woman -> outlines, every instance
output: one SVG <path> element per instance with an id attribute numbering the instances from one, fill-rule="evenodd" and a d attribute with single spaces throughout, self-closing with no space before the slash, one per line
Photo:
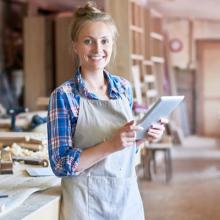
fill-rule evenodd
<path id="1" fill-rule="evenodd" d="M 109 73 L 105 68 L 109 63 L 116 40 L 117 30 L 110 16 L 96 8 L 93 3 L 89 2 L 84 7 L 76 9 L 73 19 L 73 23 L 71 27 L 71 36 L 74 53 L 78 56 L 79 65 L 72 79 L 59 86 L 51 95 L 48 114 L 48 131 L 49 155 L 52 168 L 55 175 L 62 177 L 62 194 L 61 219 L 72 220 L 126 220 L 132 219 L 144 220 L 144 215 L 142 203 L 136 179 L 135 168 L 136 140 L 135 142 L 136 130 L 141 129 L 135 126 L 132 115 L 132 93 L 130 83 L 124 79 Z M 164 130 L 164 125 L 161 123 L 155 123 L 145 136 L 150 140 L 156 141 L 160 139 Z"/>

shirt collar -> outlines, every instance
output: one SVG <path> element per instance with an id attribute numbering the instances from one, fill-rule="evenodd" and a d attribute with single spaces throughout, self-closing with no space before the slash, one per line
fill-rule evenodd
<path id="1" fill-rule="evenodd" d="M 82 77 L 81 73 L 80 68 L 78 68 L 75 74 L 74 79 L 75 83 L 76 83 L 79 94 L 85 97 L 92 98 L 97 98 L 95 94 L 94 93 L 90 93 L 87 89 L 85 85 L 85 81 Z M 103 72 L 106 79 L 108 83 L 108 94 L 110 98 L 115 98 L 113 97 L 120 95 L 118 94 L 122 92 L 122 88 L 119 83 L 118 84 L 107 70 L 104 70 Z"/>

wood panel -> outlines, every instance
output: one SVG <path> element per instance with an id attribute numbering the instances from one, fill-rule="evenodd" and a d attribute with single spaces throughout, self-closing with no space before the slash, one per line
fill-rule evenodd
<path id="1" fill-rule="evenodd" d="M 132 66 L 139 66 L 141 84 L 142 85 L 143 104 L 153 104 L 148 102 L 151 100 L 155 100 L 156 96 L 152 99 L 147 97 L 148 89 L 152 90 L 145 81 L 145 76 L 154 75 L 155 79 L 154 86 L 154 90 L 157 89 L 156 94 L 163 94 L 164 66 L 164 51 L 163 46 L 164 44 L 162 32 L 162 16 L 155 11 L 148 8 L 142 4 L 144 2 L 133 0 L 126 1 L 110 0 L 105 0 L 105 9 L 113 18 L 119 31 L 119 39 L 117 45 L 118 47 L 116 59 L 110 71 L 114 72 L 124 77 L 133 82 Z M 122 7 L 123 9 L 123 17 L 122 14 Z"/>
<path id="2" fill-rule="evenodd" d="M 118 75 L 120 75 L 131 81 L 132 81 L 131 65 L 131 60 L 129 55 L 132 54 L 131 47 L 131 41 L 129 25 L 129 18 L 130 18 L 132 14 L 130 14 L 128 6 L 128 1 L 108 0 L 105 1 L 105 6 L 106 12 L 108 12 L 113 18 L 115 22 L 119 32 L 119 37 L 117 43 L 117 53 L 114 61 L 111 66 L 110 64 L 109 70 Z"/>
<path id="3" fill-rule="evenodd" d="M 164 28 L 169 34 L 169 38 L 170 40 L 174 39 L 178 39 L 182 42 L 182 46 L 183 45 L 181 50 L 177 52 L 174 52 L 170 51 L 171 65 L 174 67 L 178 67 L 183 69 L 188 68 L 189 60 L 190 56 L 189 58 L 189 34 L 190 29 L 188 20 L 182 19 L 167 19 L 165 23 L 164 24 Z"/>
<path id="4" fill-rule="evenodd" d="M 72 16 L 70 15 L 66 15 L 68 16 L 59 16 L 55 18 L 55 55 L 56 65 L 56 86 L 58 86 L 67 80 L 68 80 L 73 76 L 74 70 L 74 66 L 73 57 L 71 53 L 72 49 L 69 27 L 70 25 Z"/>
<path id="5" fill-rule="evenodd" d="M 48 96 L 52 90 L 53 86 L 52 53 L 52 21 L 44 17 L 27 17 L 24 21 L 24 69 L 25 75 L 24 79 L 25 85 L 25 106 L 32 110 L 36 110 L 37 106 L 36 101 L 38 97 L 44 96 Z"/>
<path id="6" fill-rule="evenodd" d="M 195 100 L 195 73 L 193 70 L 185 69 L 175 69 L 175 73 L 174 71 L 173 73 L 175 77 L 177 94 L 179 95 L 183 95 L 185 96 L 184 101 L 181 105 L 180 107 L 181 115 L 180 114 L 181 121 L 181 125 L 183 132 L 186 136 L 191 134 L 195 134 L 195 121 L 196 123 L 195 114 L 196 105 Z"/>
<path id="7" fill-rule="evenodd" d="M 197 74 L 198 84 L 197 97 L 198 95 L 197 106 L 198 106 L 197 113 L 197 129 L 198 133 L 202 135 L 216 137 L 220 137 L 220 131 L 219 127 L 220 117 L 220 86 L 219 88 L 220 75 L 219 73 L 220 65 L 218 57 L 220 57 L 220 40 L 202 40 L 197 42 L 198 71 Z"/>

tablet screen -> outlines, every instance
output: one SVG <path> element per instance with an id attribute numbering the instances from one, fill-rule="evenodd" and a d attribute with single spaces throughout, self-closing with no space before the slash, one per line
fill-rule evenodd
<path id="1" fill-rule="evenodd" d="M 144 138 L 146 132 L 153 123 L 157 122 L 162 118 L 168 118 L 168 117 L 172 111 L 173 112 L 176 107 L 181 103 L 184 98 L 184 96 L 161 96 L 148 110 L 143 117 L 137 124 L 145 129 L 142 130 L 137 132 L 137 140 L 140 139 Z"/>

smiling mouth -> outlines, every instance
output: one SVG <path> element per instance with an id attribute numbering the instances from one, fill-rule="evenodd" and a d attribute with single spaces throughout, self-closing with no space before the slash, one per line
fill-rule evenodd
<path id="1" fill-rule="evenodd" d="M 88 57 L 91 59 L 97 61 L 102 59 L 106 57 L 105 56 L 99 55 L 92 55 Z"/>

